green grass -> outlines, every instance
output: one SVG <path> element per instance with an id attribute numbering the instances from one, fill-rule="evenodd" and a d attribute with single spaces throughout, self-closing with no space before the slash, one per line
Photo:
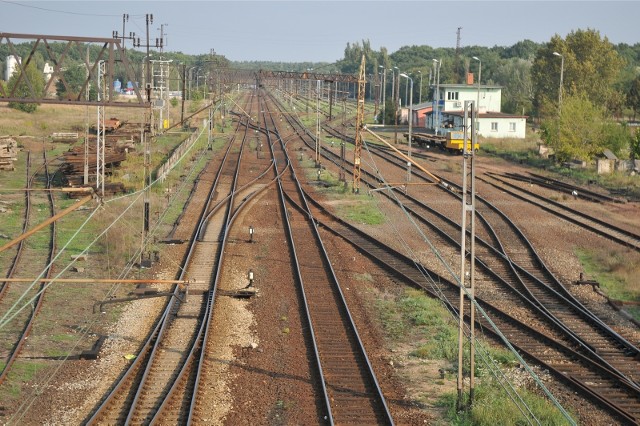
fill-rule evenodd
<path id="1" fill-rule="evenodd" d="M 429 297 L 419 290 L 407 289 L 396 295 L 382 294 L 376 299 L 375 307 L 387 338 L 396 343 L 414 347 L 408 355 L 427 360 L 446 360 L 449 367 L 447 376 L 449 381 L 455 379 L 457 360 L 457 322 L 446 310 L 439 301 Z M 438 405 L 446 409 L 446 420 L 448 424 L 459 425 L 518 425 L 526 423 L 520 411 L 511 401 L 499 384 L 494 382 L 493 376 L 485 371 L 484 363 L 477 356 L 476 371 L 477 382 L 473 407 L 469 412 L 456 413 L 456 393 L 446 392 L 438 398 Z M 519 388 L 518 392 L 544 425 L 567 424 L 563 416 L 546 400 L 523 388 Z M 502 348 L 492 347 L 482 341 L 478 341 L 479 353 L 486 353 L 498 364 L 506 368 L 512 367 L 516 362 L 515 356 Z M 439 379 L 436 384 L 445 386 L 445 381 Z"/>
<path id="2" fill-rule="evenodd" d="M 475 387 L 475 394 L 473 404 L 470 410 L 461 412 L 456 412 L 456 403 L 457 397 L 456 393 L 447 393 L 439 399 L 438 405 L 447 408 L 446 415 L 450 425 L 472 425 L 476 426 L 513 425 L 522 425 L 527 423 L 520 410 L 506 394 L 498 383 L 491 380 L 485 380 Z M 520 387 L 517 392 L 542 425 L 567 425 L 567 420 L 550 401 Z"/>
<path id="3" fill-rule="evenodd" d="M 355 273 L 353 276 L 354 279 L 359 281 L 372 282 L 374 281 L 372 276 L 370 275 L 372 274 L 366 273 L 361 274 L 359 273 Z"/>
<path id="4" fill-rule="evenodd" d="M 539 156 L 537 149 L 539 141 L 526 138 L 525 140 L 517 139 L 505 139 L 501 140 L 485 139 L 480 142 L 481 151 L 484 155 L 498 157 L 510 162 L 524 164 L 543 169 L 549 169 L 553 168 L 553 161 L 548 159 L 544 159 Z"/>
<path id="5" fill-rule="evenodd" d="M 602 291 L 613 300 L 640 302 L 640 284 L 637 279 L 640 273 L 640 262 L 636 261 L 630 261 L 630 257 L 637 255 L 626 250 L 622 251 L 618 250 L 603 250 L 596 248 L 591 249 L 580 249 L 576 250 L 576 254 L 582 265 L 587 277 L 593 279 L 599 283 Z M 640 309 L 631 307 L 628 311 L 633 315 L 635 319 L 640 320 Z"/>
<path id="6" fill-rule="evenodd" d="M 353 202 L 347 205 L 342 205 L 338 207 L 338 215 L 345 218 L 350 221 L 370 225 L 379 225 L 385 222 L 385 217 L 378 207 L 375 199 L 362 197 L 353 200 Z"/>
<path id="7" fill-rule="evenodd" d="M 33 380 L 39 372 L 47 367 L 46 363 L 28 360 L 17 360 L 12 366 L 8 375 L 8 379 L 0 390 L 0 401 L 14 401 L 21 397 L 23 391 L 22 386 L 23 383 Z"/>

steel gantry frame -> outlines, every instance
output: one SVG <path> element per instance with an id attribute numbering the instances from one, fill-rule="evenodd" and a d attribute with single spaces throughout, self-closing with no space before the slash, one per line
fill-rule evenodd
<path id="1" fill-rule="evenodd" d="M 0 102 L 8 102 L 53 104 L 96 105 L 128 107 L 148 107 L 137 87 L 134 86 L 135 102 L 118 101 L 111 91 L 107 91 L 107 96 L 99 101 L 87 100 L 85 94 L 89 89 L 92 80 L 97 78 L 99 63 L 103 60 L 107 65 L 104 77 L 107 87 L 112 87 L 114 79 L 115 64 L 119 63 L 128 79 L 135 81 L 135 75 L 119 39 L 113 38 L 101 38 L 9 33 L 0 32 L 0 46 L 6 45 L 10 53 L 16 57 L 20 57 L 14 41 L 25 42 L 29 40 L 33 41 L 31 48 L 25 59 L 17 61 L 17 76 L 16 84 L 11 89 L 0 86 Z M 102 47 L 94 61 L 85 60 L 85 65 L 88 72 L 82 86 L 78 92 L 70 90 L 70 86 L 64 76 L 64 69 L 73 64 L 74 60 L 70 56 L 70 52 L 74 49 L 82 50 L 86 44 L 101 44 Z M 53 62 L 53 73 L 41 92 L 37 93 L 25 70 L 34 60 L 34 56 L 40 46 L 44 46 L 45 54 L 45 61 Z M 52 85 L 59 80 L 68 92 L 65 100 L 46 96 Z M 66 43 L 59 55 L 50 44 L 54 42 Z M 28 89 L 28 95 L 20 96 L 19 89 L 23 81 Z"/>
<path id="2" fill-rule="evenodd" d="M 17 67 L 14 73 L 15 83 L 10 87 L 0 86 L 0 102 L 30 103 L 68 105 L 84 105 L 97 107 L 96 170 L 96 187 L 99 191 L 100 195 L 104 195 L 105 165 L 105 107 L 110 106 L 142 108 L 151 109 L 150 95 L 145 101 L 138 88 L 134 85 L 135 100 L 119 101 L 112 90 L 116 68 L 116 62 L 129 80 L 136 81 L 135 74 L 119 39 L 31 34 L 21 34 L 0 32 L 0 47 L 6 45 L 9 51 L 17 60 Z M 53 62 L 53 72 L 41 91 L 37 91 L 35 82 L 31 81 L 26 70 L 34 60 L 35 54 L 44 48 L 45 61 Z M 73 57 L 74 51 L 78 57 L 84 57 L 85 77 L 80 88 L 72 88 L 65 78 L 64 71 L 75 63 Z M 59 81 L 65 89 L 65 97 L 61 99 L 49 95 L 50 88 Z M 86 56 L 77 53 L 94 44 L 103 45 L 92 62 L 87 51 Z M 15 42 L 21 42 L 21 51 L 30 40 L 32 42 L 30 49 L 24 60 L 20 58 Z M 92 83 L 96 85 L 98 94 L 94 101 L 88 95 Z M 63 43 L 62 50 L 52 43 Z M 85 168 L 85 180 L 89 179 Z M 87 154 L 85 150 L 85 162 Z"/>

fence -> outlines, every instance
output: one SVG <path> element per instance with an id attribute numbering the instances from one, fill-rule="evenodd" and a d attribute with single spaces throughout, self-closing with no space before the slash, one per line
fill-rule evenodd
<path id="1" fill-rule="evenodd" d="M 174 166 L 182 157 L 186 152 L 188 152 L 200 135 L 199 129 L 197 129 L 186 138 L 186 139 L 182 141 L 172 153 L 165 163 L 158 168 L 156 173 L 157 179 L 163 182 L 167 175 L 172 170 Z"/>

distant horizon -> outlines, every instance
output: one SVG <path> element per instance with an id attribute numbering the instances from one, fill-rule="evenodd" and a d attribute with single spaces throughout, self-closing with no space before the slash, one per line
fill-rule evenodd
<path id="1" fill-rule="evenodd" d="M 208 54 L 211 49 L 233 62 L 282 62 L 291 63 L 314 62 L 333 63 L 343 58 L 347 44 L 369 42 L 373 50 L 395 52 L 403 47 L 428 46 L 435 48 L 455 48 L 457 40 L 456 30 L 460 27 L 460 46 L 508 47 L 525 40 L 546 44 L 555 34 L 563 38 L 573 31 L 592 29 L 615 45 L 622 43 L 633 45 L 640 42 L 640 34 L 637 30 L 637 18 L 640 14 L 640 1 L 450 1 L 445 3 L 434 1 L 270 1 L 130 1 L 18 1 L 0 0 L 4 12 L 0 17 L 0 32 L 93 37 L 111 37 L 114 30 L 122 35 L 124 13 L 130 17 L 125 22 L 125 35 L 132 31 L 145 43 L 146 14 L 153 14 L 153 22 L 149 27 L 151 40 L 164 35 L 165 51 L 195 55 Z M 127 49 L 133 48 L 131 41 L 127 41 Z"/>

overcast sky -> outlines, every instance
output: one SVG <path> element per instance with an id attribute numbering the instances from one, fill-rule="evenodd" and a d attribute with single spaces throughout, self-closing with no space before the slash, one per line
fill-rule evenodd
<path id="1" fill-rule="evenodd" d="M 30 34 L 101 37 L 110 37 L 114 29 L 122 33 L 122 14 L 129 14 L 125 32 L 134 31 L 138 37 L 145 35 L 145 13 L 153 14 L 152 39 L 160 36 L 160 24 L 165 24 L 167 50 L 192 54 L 207 53 L 212 49 L 232 60 L 262 60 L 292 62 L 317 61 L 333 62 L 342 58 L 346 44 L 369 40 L 373 49 L 384 47 L 391 53 L 403 46 L 424 45 L 435 47 L 455 47 L 457 27 L 461 27 L 461 46 L 509 46 L 525 39 L 541 42 L 549 41 L 554 34 L 564 37 L 574 29 L 596 29 L 613 43 L 640 43 L 640 1 L 634 1 L 414 1 L 241 1 L 72 1 L 16 1 L 0 0 L 0 32 Z"/>

